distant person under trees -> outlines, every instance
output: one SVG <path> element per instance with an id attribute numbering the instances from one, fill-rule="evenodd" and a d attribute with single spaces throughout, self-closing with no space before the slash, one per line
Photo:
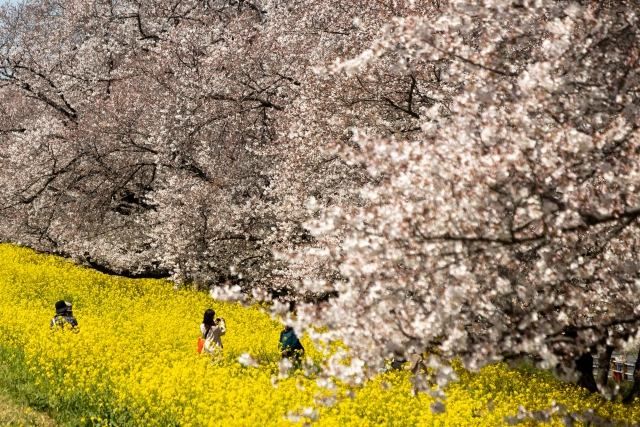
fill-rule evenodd
<path id="1" fill-rule="evenodd" d="M 611 363 L 612 365 L 612 377 L 615 382 L 619 384 L 620 383 L 624 380 L 624 368 L 625 370 L 624 362 L 621 362 L 621 359 L 613 358 L 612 359 Z"/>
<path id="2" fill-rule="evenodd" d="M 50 323 L 50 329 L 55 330 L 61 329 L 63 330 L 68 328 L 74 332 L 79 332 L 78 323 L 72 312 L 72 304 L 66 301 L 60 300 L 55 303 L 55 307 L 56 313 L 52 319 Z"/>

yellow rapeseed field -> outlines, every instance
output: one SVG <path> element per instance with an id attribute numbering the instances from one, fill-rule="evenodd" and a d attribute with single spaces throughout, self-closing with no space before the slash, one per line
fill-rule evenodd
<path id="1" fill-rule="evenodd" d="M 322 388 L 315 379 L 297 373 L 285 379 L 279 378 L 277 344 L 280 325 L 258 308 L 212 301 L 205 293 L 175 289 L 170 283 L 156 280 L 132 280 L 107 276 L 54 256 L 41 255 L 27 249 L 0 244 L 0 386 L 50 413 L 61 423 L 70 425 L 249 426 L 291 425 L 298 423 L 338 426 L 392 425 L 397 426 L 497 426 L 505 424 L 505 417 L 515 414 L 520 404 L 528 410 L 545 409 L 554 401 L 578 411 L 594 409 L 598 414 L 631 424 L 640 419 L 640 405 L 628 406 L 609 402 L 554 379 L 550 374 L 510 369 L 502 364 L 489 366 L 476 374 L 461 372 L 461 380 L 447 388 L 446 412 L 434 415 L 429 408 L 433 400 L 427 395 L 413 396 L 407 371 L 383 373 L 356 390 L 339 385 L 333 389 Z M 202 312 L 212 306 L 227 322 L 228 332 L 223 338 L 225 347 L 222 355 L 216 359 L 196 354 L 196 344 Z M 79 334 L 49 331 L 49 322 L 54 313 L 54 302 L 60 299 L 72 300 L 80 328 Z M 248 352 L 259 363 L 259 367 L 245 367 L 238 363 L 238 356 Z M 310 356 L 319 363 L 321 358 L 309 342 L 304 342 Z"/>

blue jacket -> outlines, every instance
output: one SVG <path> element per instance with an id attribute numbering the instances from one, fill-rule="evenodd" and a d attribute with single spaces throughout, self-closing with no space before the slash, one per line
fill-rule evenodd
<path id="1" fill-rule="evenodd" d="M 291 353 L 295 351 L 299 351 L 304 352 L 304 348 L 302 345 L 293 328 L 287 327 L 280 334 L 280 338 L 279 342 L 280 350 L 284 352 Z"/>

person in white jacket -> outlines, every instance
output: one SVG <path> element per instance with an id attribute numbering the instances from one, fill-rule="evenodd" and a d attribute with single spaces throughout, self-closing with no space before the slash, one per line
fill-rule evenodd
<path id="1" fill-rule="evenodd" d="M 223 318 L 215 318 L 215 311 L 212 309 L 207 309 L 204 314 L 203 322 L 200 326 L 200 329 L 204 343 L 203 352 L 210 353 L 214 353 L 216 350 L 224 348 L 220 337 L 226 333 L 226 324 Z"/>

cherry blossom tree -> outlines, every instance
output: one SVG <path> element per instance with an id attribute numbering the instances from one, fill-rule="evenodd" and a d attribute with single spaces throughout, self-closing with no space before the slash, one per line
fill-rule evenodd
<path id="1" fill-rule="evenodd" d="M 187 2 L 35 1 L 3 9 L 2 90 L 8 101 L 3 106 L 3 139 L 8 155 L 2 180 L 7 218 L 5 236 L 41 248 L 50 249 L 76 256 L 96 266 L 133 275 L 171 275 L 178 279 L 219 281 L 253 272 L 256 278 L 272 257 L 262 241 L 275 225 L 273 216 L 266 207 L 265 189 L 271 184 L 268 173 L 274 162 L 256 151 L 274 140 L 274 121 L 283 109 L 291 81 L 278 67 L 272 70 L 274 58 L 251 46 L 258 35 L 264 12 L 251 2 Z"/>
<path id="2" fill-rule="evenodd" d="M 437 17 L 417 15 L 402 17 L 364 53 L 333 68 L 333 73 L 364 78 L 384 66 L 388 57 L 403 58 L 398 66 L 411 83 L 418 67 L 426 63 L 450 91 L 451 101 L 420 84 L 393 103 L 416 121 L 414 133 L 390 132 L 385 136 L 365 126 L 355 128 L 349 144 L 333 143 L 347 163 L 367 169 L 371 180 L 356 191 L 362 203 L 319 210 L 319 218 L 308 223 L 319 241 L 326 241 L 325 250 L 309 252 L 320 264 L 333 263 L 341 281 L 322 277 L 304 281 L 303 288 L 338 295 L 320 308 L 314 303 L 301 308 L 303 322 L 329 324 L 328 340 L 342 338 L 366 364 L 356 366 L 355 372 L 378 368 L 385 359 L 424 352 L 449 360 L 458 356 L 471 368 L 493 361 L 529 357 L 548 367 L 577 368 L 581 385 L 596 391 L 592 370 L 593 354 L 611 355 L 611 349 L 638 332 L 640 318 L 636 301 L 639 283 L 637 258 L 639 201 L 638 196 L 640 134 L 637 14 L 639 2 L 488 1 L 441 3 Z M 434 100 L 415 108 L 415 93 L 425 94 Z"/>
<path id="3" fill-rule="evenodd" d="M 297 301 L 297 325 L 320 339 L 343 340 L 350 350 L 347 366 L 336 357 L 328 361 L 328 371 L 359 379 L 378 370 L 387 361 L 425 352 L 440 384 L 451 376 L 447 361 L 459 357 L 471 369 L 493 361 L 529 358 L 544 366 L 579 372 L 579 383 L 594 391 L 598 387 L 591 371 L 594 355 L 605 367 L 613 349 L 638 334 L 638 218 L 640 214 L 638 154 L 640 150 L 638 0 L 448 0 L 380 1 L 254 0 L 170 1 L 132 0 L 35 0 L 0 8 L 0 210 L 0 238 L 69 255 L 106 271 L 137 276 L 158 276 L 203 284 L 231 283 L 246 294 L 273 300 L 276 311 Z M 312 327 L 328 326 L 322 335 Z"/>
<path id="4" fill-rule="evenodd" d="M 176 279 L 208 283 L 231 281 L 250 287 L 265 286 L 278 295 L 295 293 L 296 278 L 303 276 L 273 254 L 308 242 L 311 236 L 301 225 L 309 217 L 304 207 L 308 193 L 331 200 L 359 181 L 361 175 L 334 155 L 318 151 L 318 141 L 347 133 L 342 123 L 327 132 L 329 115 L 348 114 L 353 125 L 358 113 L 331 106 L 340 89 L 315 68 L 331 65 L 339 55 L 354 55 L 379 32 L 381 24 L 402 10 L 384 3 L 356 2 L 335 10 L 319 2 L 185 1 L 170 3 L 126 1 L 64 2 L 33 1 L 3 9 L 3 95 L 18 102 L 5 102 L 3 143 L 16 152 L 3 167 L 6 218 L 4 238 L 74 256 L 98 268 L 132 275 L 171 276 Z M 392 82 L 404 91 L 409 87 L 403 77 L 387 74 L 379 78 L 381 84 Z M 321 108 L 330 108 L 315 124 L 306 119 Z M 389 109 L 389 104 L 378 112 L 378 118 Z"/>

